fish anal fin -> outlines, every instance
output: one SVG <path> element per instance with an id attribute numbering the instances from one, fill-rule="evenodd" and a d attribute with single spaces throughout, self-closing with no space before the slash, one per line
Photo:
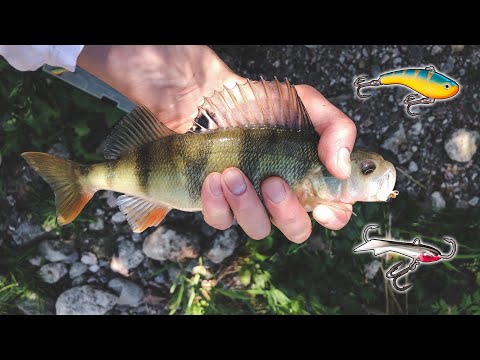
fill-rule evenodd
<path id="1" fill-rule="evenodd" d="M 232 88 L 225 88 L 216 92 L 210 97 L 204 98 L 204 102 L 198 109 L 197 120 L 204 116 L 209 120 L 209 130 L 248 126 L 269 127 L 276 127 L 302 131 L 315 132 L 310 118 L 294 86 L 287 81 L 279 82 L 276 78 L 272 81 L 265 81 L 262 77 L 260 81 L 247 80 L 243 85 L 238 83 Z"/>
<path id="2" fill-rule="evenodd" d="M 160 122 L 150 110 L 144 106 L 139 106 L 124 116 L 122 120 L 117 124 L 111 133 L 107 138 L 104 153 L 105 158 L 111 160 L 116 159 L 122 154 L 134 148 L 157 140 L 164 137 L 176 134 L 176 133 Z"/>
<path id="3" fill-rule="evenodd" d="M 144 199 L 133 196 L 125 195 L 121 195 L 117 200 L 117 204 L 120 209 L 126 216 L 129 224 L 133 232 L 140 233 L 152 226 L 158 226 L 172 208 L 163 205 L 155 204 Z"/>

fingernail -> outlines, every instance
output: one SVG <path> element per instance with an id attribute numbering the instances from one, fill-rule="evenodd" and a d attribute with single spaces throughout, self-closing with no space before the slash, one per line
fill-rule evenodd
<path id="1" fill-rule="evenodd" d="M 345 177 L 349 177 L 351 173 L 351 169 L 350 154 L 349 150 L 346 148 L 341 148 L 337 156 L 337 166 L 341 171 L 344 175 Z"/>
<path id="2" fill-rule="evenodd" d="M 328 207 L 324 205 L 318 205 L 314 210 L 314 218 L 322 225 L 326 227 L 328 227 L 329 221 L 330 223 L 333 217 L 334 219 L 334 214 L 332 210 Z"/>
<path id="3" fill-rule="evenodd" d="M 228 188 L 233 194 L 238 196 L 239 195 L 243 194 L 246 190 L 246 184 L 244 179 L 241 173 L 236 169 L 232 169 L 224 173 L 224 179 L 225 183 Z"/>
<path id="4" fill-rule="evenodd" d="M 214 196 L 218 196 L 222 195 L 221 179 L 221 175 L 219 174 L 214 174 L 210 176 L 209 183 L 209 187 L 210 191 Z"/>
<path id="5" fill-rule="evenodd" d="M 273 203 L 278 204 L 283 201 L 286 197 L 286 192 L 284 186 L 282 182 L 278 180 L 274 180 L 267 182 L 263 188 L 263 190 L 268 198 L 273 202 Z"/>

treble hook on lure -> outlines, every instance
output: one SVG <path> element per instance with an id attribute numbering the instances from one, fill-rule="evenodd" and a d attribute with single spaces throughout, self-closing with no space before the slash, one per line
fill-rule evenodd
<path id="1" fill-rule="evenodd" d="M 360 92 L 361 88 L 389 85 L 403 85 L 417 92 L 416 94 L 409 94 L 403 101 L 406 105 L 406 112 L 411 116 L 416 116 L 421 113 L 410 112 L 410 108 L 415 105 L 425 105 L 432 104 L 437 100 L 441 100 L 450 98 L 456 95 L 459 90 L 459 84 L 442 74 L 437 72 L 433 66 L 428 66 L 424 69 L 405 69 L 397 70 L 380 75 L 379 79 L 367 81 L 367 77 L 361 76 L 354 81 L 353 86 L 356 87 L 357 96 L 361 98 L 366 98 L 371 96 Z M 423 98 L 417 99 L 418 95 L 423 95 Z"/>
<path id="2" fill-rule="evenodd" d="M 415 271 L 419 264 L 436 262 L 440 260 L 447 260 L 452 258 L 457 252 L 457 246 L 456 242 L 453 238 L 445 237 L 443 239 L 450 244 L 451 248 L 450 252 L 444 256 L 438 249 L 430 245 L 422 244 L 420 238 L 416 238 L 411 242 L 405 242 L 382 239 L 371 239 L 367 236 L 371 230 L 379 229 L 378 225 L 369 224 L 364 229 L 362 233 L 362 238 L 364 243 L 354 249 L 354 252 L 368 251 L 372 250 L 375 256 L 391 252 L 399 254 L 412 259 L 412 263 L 400 270 L 399 269 L 403 262 L 399 262 L 391 266 L 385 273 L 385 277 L 390 280 L 393 287 L 400 292 L 404 292 L 410 288 L 413 284 L 405 284 L 402 286 L 398 284 L 399 279 L 411 272 Z"/>

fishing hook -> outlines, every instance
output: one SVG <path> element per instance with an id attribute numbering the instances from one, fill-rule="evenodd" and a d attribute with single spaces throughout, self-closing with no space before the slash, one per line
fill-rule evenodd
<path id="1" fill-rule="evenodd" d="M 401 291 L 402 292 L 407 290 L 413 285 L 411 284 L 406 284 L 403 286 L 398 285 L 398 282 L 399 278 L 404 276 L 410 272 L 415 270 L 416 266 L 419 264 L 419 260 L 414 260 L 410 265 L 406 267 L 394 274 L 394 272 L 402 265 L 402 261 L 395 264 L 385 273 L 385 277 L 389 279 L 392 279 L 392 285 L 397 291 Z"/>
<path id="2" fill-rule="evenodd" d="M 431 104 L 435 102 L 435 99 L 425 97 L 420 99 L 414 99 L 416 98 L 418 94 L 409 94 L 404 100 L 404 104 L 408 105 L 407 106 L 406 110 L 409 115 L 412 116 L 417 116 L 421 114 L 419 113 L 414 113 L 410 111 L 410 107 L 416 105 L 421 105 L 419 104 L 426 105 Z"/>
<path id="3" fill-rule="evenodd" d="M 457 250 L 456 242 L 454 239 L 446 237 L 442 238 L 451 245 L 451 250 L 449 254 L 445 255 L 441 255 L 441 258 L 444 259 L 448 259 L 452 258 L 455 254 Z"/>
<path id="4" fill-rule="evenodd" d="M 356 92 L 357 90 L 357 95 L 361 98 L 367 98 L 371 96 L 372 95 L 365 95 L 360 93 L 360 89 L 365 87 L 376 86 L 381 86 L 382 84 L 380 80 L 372 80 L 366 83 L 367 77 L 363 76 L 359 76 L 354 82 L 353 86 L 357 87 Z"/>

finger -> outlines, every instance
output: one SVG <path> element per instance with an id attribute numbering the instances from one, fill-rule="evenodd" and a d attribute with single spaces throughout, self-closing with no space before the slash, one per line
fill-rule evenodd
<path id="1" fill-rule="evenodd" d="M 350 212 L 338 209 L 333 209 L 330 207 L 323 205 L 319 205 L 314 208 L 313 212 L 313 216 L 317 222 L 323 226 L 332 230 L 338 230 L 342 228 L 349 222 L 352 212 Z M 343 204 L 350 209 L 353 207 L 349 204 Z"/>
<path id="2" fill-rule="evenodd" d="M 262 183 L 261 188 L 265 204 L 271 216 L 271 220 L 284 235 L 291 241 L 297 243 L 301 243 L 308 239 L 311 233 L 311 222 L 307 213 L 298 200 L 294 193 L 285 181 L 278 177 L 272 177 L 267 179 Z"/>
<path id="3" fill-rule="evenodd" d="M 239 224 L 250 238 L 258 240 L 265 238 L 270 233 L 271 225 L 268 215 L 253 186 L 243 173 L 238 168 L 228 168 L 222 174 L 221 178 L 223 193 Z"/>
<path id="4" fill-rule="evenodd" d="M 220 230 L 225 230 L 231 226 L 233 222 L 233 215 L 229 205 L 223 193 L 221 182 L 221 174 L 217 172 L 208 174 L 202 186 L 201 195 L 203 213 L 205 221 L 211 226 Z"/>
<path id="5" fill-rule="evenodd" d="M 330 173 L 334 176 L 342 180 L 349 177 L 351 172 L 350 155 L 354 145 L 356 134 L 356 125 L 346 115 L 333 105 L 314 88 L 307 85 L 301 85 L 296 87 L 298 93 L 304 103 L 311 118 L 316 131 L 320 134 L 320 138 L 318 150 L 320 159 Z"/>

